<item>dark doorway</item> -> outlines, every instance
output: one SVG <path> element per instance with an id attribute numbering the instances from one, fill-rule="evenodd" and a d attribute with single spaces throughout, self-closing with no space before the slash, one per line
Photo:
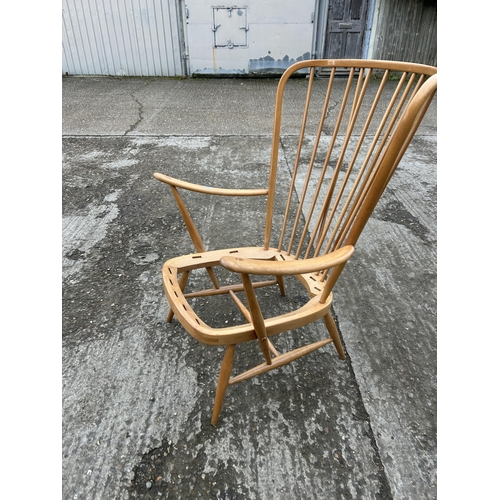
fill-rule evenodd
<path id="1" fill-rule="evenodd" d="M 362 59 L 364 38 L 366 30 L 366 24 L 368 5 L 369 0 L 330 0 L 329 6 L 327 28 L 324 57 L 331 59 Z"/>

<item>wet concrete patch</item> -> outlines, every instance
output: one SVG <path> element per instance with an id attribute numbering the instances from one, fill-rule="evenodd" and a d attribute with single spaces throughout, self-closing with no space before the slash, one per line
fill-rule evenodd
<path id="1" fill-rule="evenodd" d="M 404 226 L 425 242 L 427 241 L 427 235 L 429 231 L 425 225 L 420 222 L 418 218 L 414 216 L 406 209 L 402 203 L 397 200 L 391 200 L 384 205 L 378 212 L 381 217 L 384 221 L 393 222 Z"/>

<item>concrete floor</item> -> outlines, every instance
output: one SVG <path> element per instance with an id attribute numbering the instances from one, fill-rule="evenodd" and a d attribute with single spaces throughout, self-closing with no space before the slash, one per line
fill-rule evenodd
<path id="1" fill-rule="evenodd" d="M 209 423 L 221 351 L 195 342 L 177 322 L 164 323 L 168 308 L 162 292 L 161 267 L 166 258 L 193 250 L 168 188 L 151 178 L 155 171 L 214 185 L 230 185 L 242 168 L 250 185 L 266 185 L 276 80 L 196 80 L 89 78 L 64 78 L 63 89 L 63 499 L 192 498 L 299 499 L 310 498 L 436 499 L 436 109 L 433 105 L 360 240 L 355 253 L 335 289 L 334 309 L 349 359 L 341 362 L 332 345 L 281 369 L 229 389 L 217 429 Z M 234 205 L 234 200 L 206 197 L 199 202 L 193 197 L 196 221 L 209 248 L 241 245 L 241 234 L 231 235 L 221 229 L 246 221 L 250 212 L 256 224 L 247 224 L 244 242 L 258 242 L 265 208 L 255 199 Z M 223 323 L 233 314 L 222 303 L 219 309 L 206 311 Z M 320 324 L 315 324 L 299 335 L 322 335 Z M 300 300 L 300 291 L 290 288 L 291 300 Z M 260 353 L 249 350 L 242 352 L 251 360 Z"/>

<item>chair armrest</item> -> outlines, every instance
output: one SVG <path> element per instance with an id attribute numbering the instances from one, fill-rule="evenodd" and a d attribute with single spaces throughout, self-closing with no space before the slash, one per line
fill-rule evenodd
<path id="1" fill-rule="evenodd" d="M 222 266 L 231 271 L 245 274 L 268 275 L 296 275 L 310 273 L 333 267 L 344 263 L 351 257 L 354 252 L 354 247 L 350 244 L 323 256 L 302 260 L 275 261 L 273 260 L 261 260 L 227 256 L 222 257 L 220 260 Z"/>
<path id="2" fill-rule="evenodd" d="M 268 194 L 268 189 L 234 189 L 216 188 L 195 184 L 170 177 L 160 173 L 154 173 L 155 178 L 160 181 L 175 187 L 206 194 L 230 196 L 263 196 Z"/>

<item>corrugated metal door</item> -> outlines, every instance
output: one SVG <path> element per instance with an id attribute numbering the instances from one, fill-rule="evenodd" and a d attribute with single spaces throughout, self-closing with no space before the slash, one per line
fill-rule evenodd
<path id="1" fill-rule="evenodd" d="M 62 58 L 63 74 L 74 75 L 141 76 L 182 76 L 186 74 L 183 56 L 184 47 L 181 11 L 183 0 L 62 0 L 63 17 Z"/>

